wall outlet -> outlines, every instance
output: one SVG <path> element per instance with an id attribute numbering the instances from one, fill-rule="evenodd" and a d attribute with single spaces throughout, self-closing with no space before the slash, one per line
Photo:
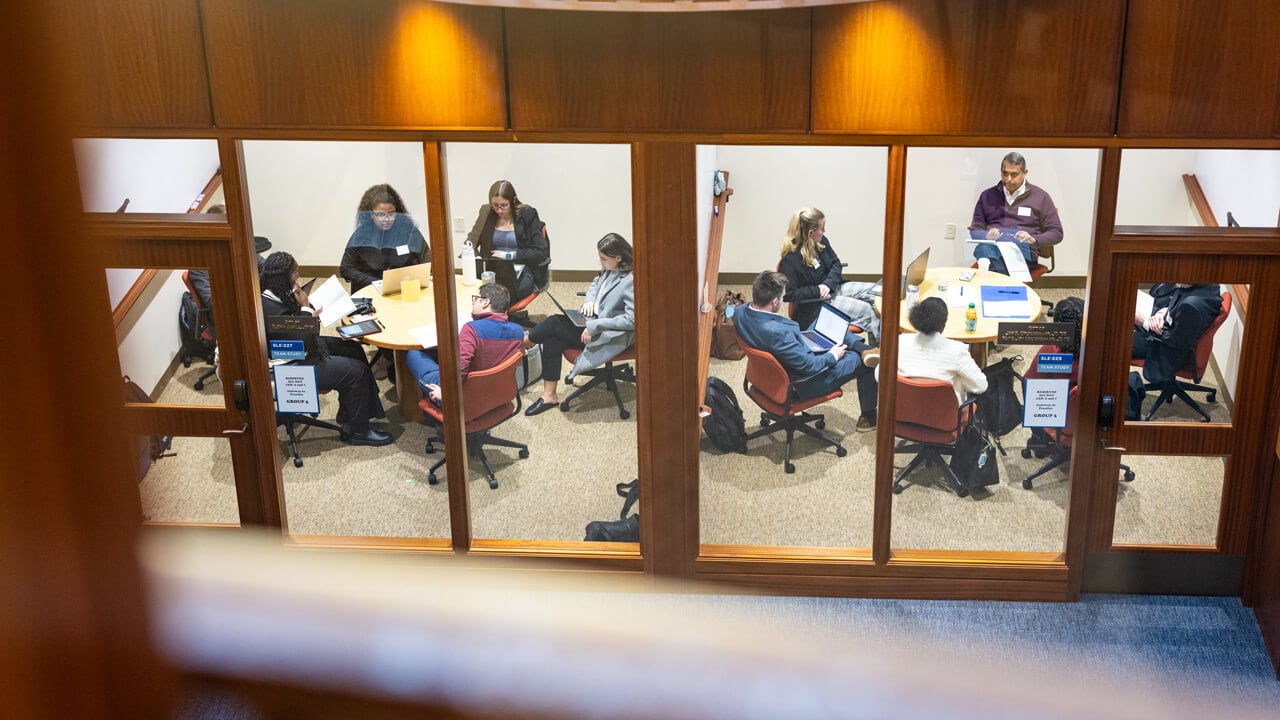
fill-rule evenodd
<path id="1" fill-rule="evenodd" d="M 949 240 L 954 240 L 956 237 L 957 223 L 945 223 L 944 239 Z"/>
<path id="2" fill-rule="evenodd" d="M 466 233 L 465 218 L 461 217 L 455 217 L 453 220 L 453 231 L 459 233 Z M 954 230 L 954 226 L 952 226 L 953 232 Z"/>

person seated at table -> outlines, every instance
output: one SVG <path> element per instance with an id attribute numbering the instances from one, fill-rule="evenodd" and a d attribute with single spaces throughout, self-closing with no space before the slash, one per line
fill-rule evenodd
<path id="1" fill-rule="evenodd" d="M 421 263 L 429 259 L 429 246 L 408 212 L 398 192 L 388 184 L 377 184 L 366 190 L 358 205 L 355 229 L 350 236 L 340 264 L 340 275 L 349 282 L 352 294 L 380 279 L 384 271 Z"/>
<path id="2" fill-rule="evenodd" d="M 478 216 L 467 239 L 475 249 L 480 267 L 494 272 L 496 281 L 508 289 L 512 302 L 520 301 L 541 287 L 545 287 L 549 280 L 550 248 L 544 225 L 535 208 L 521 202 L 512 183 L 500 179 L 489 188 L 489 202 L 479 208 Z"/>
<path id="3" fill-rule="evenodd" d="M 1221 312 L 1222 300 L 1219 284 L 1158 283 L 1151 288 L 1150 293 L 1154 300 L 1151 314 L 1147 316 L 1140 310 L 1135 313 L 1132 341 L 1132 358 L 1144 360 L 1143 375 L 1149 383 L 1164 384 L 1175 380 L 1177 371 L 1193 362 L 1196 343 Z"/>
<path id="4" fill-rule="evenodd" d="M 469 373 L 497 366 L 512 355 L 523 351 L 524 329 L 509 321 L 506 314 L 509 303 L 509 295 L 506 288 L 495 283 L 485 283 L 472 296 L 471 320 L 462 326 L 459 333 L 459 370 L 464 381 Z M 440 370 L 437 349 L 421 350 L 414 349 L 406 354 L 406 364 L 429 398 L 438 405 L 441 401 Z"/>
<path id="5" fill-rule="evenodd" d="M 794 319 L 799 326 L 807 328 L 817 319 L 820 302 L 828 302 L 849 316 L 851 323 L 867 331 L 870 346 L 878 346 L 880 335 L 880 319 L 874 308 L 873 283 L 844 281 L 842 277 L 842 264 L 831 243 L 825 235 L 825 215 L 817 208 L 803 208 L 792 216 L 781 250 L 781 258 L 777 269 L 789 279 L 784 302 L 794 303 Z"/>
<path id="6" fill-rule="evenodd" d="M 939 297 L 927 297 L 910 308 L 908 315 L 909 324 L 918 332 L 901 334 L 899 342 L 898 375 L 934 379 L 952 382 L 958 401 L 964 402 L 966 391 L 977 395 L 986 392 L 988 385 L 987 378 L 973 358 L 966 343 L 943 336 L 949 312 L 946 302 Z"/>
<path id="7" fill-rule="evenodd" d="M 1036 267 L 1039 248 L 1060 243 L 1063 237 L 1063 231 L 1055 203 L 1045 190 L 1026 181 L 1027 169 L 1025 157 L 1018 152 L 1009 152 L 1001 161 L 1001 181 L 981 193 L 977 199 L 970 228 L 970 238 L 977 239 L 998 240 L 1002 238 L 1016 242 L 1029 269 Z M 1006 275 L 1010 274 L 997 246 L 983 243 L 975 246 L 974 254 L 977 259 L 990 259 L 990 270 Z"/>
<path id="8" fill-rule="evenodd" d="M 779 313 L 789 279 L 782 272 L 762 271 L 753 281 L 751 302 L 735 312 L 734 320 L 739 339 L 756 349 L 770 353 L 776 358 L 793 380 L 807 378 L 796 384 L 795 391 L 799 400 L 825 395 L 841 387 L 851 379 L 856 379 L 860 406 L 860 416 L 855 427 L 861 432 L 876 427 L 878 386 L 873 369 L 879 362 L 879 353 L 851 332 L 846 331 L 844 342 L 823 353 L 815 353 L 802 341 L 800 324 Z"/>
<path id="9" fill-rule="evenodd" d="M 358 343 L 329 336 L 317 336 L 314 342 L 308 341 L 307 358 L 297 364 L 314 365 L 318 391 L 336 390 L 339 396 L 338 423 L 349 427 L 351 445 L 387 446 L 393 439 L 391 435 L 370 425 L 370 419 L 386 417 L 369 364 L 362 348 Z M 261 300 L 264 317 L 287 315 L 318 315 L 322 308 L 311 306 L 307 293 L 298 285 L 299 269 L 296 260 L 288 252 L 275 252 L 265 259 L 260 276 Z"/>
<path id="10" fill-rule="evenodd" d="M 529 332 L 529 340 L 542 344 L 542 393 L 524 413 L 528 416 L 534 416 L 558 405 L 557 384 L 560 377 L 562 353 L 569 348 L 583 348 L 566 379 L 571 380 L 577 374 L 604 364 L 633 345 L 635 332 L 633 257 L 632 248 L 628 241 L 617 233 L 608 233 L 598 241 L 597 248 L 601 271 L 589 287 L 580 311 L 587 319 L 586 327 L 581 330 L 564 314 L 553 315 L 539 323 Z"/>
<path id="11" fill-rule="evenodd" d="M 211 333 L 216 339 L 216 329 L 214 325 L 212 313 L 213 304 L 209 269 L 195 268 L 188 271 L 188 279 L 199 298 L 200 304 L 210 312 L 208 324 Z M 260 254 L 272 248 L 268 238 L 258 236 L 253 238 L 255 255 L 257 254 L 257 266 L 260 274 L 265 258 Z M 225 204 L 215 204 L 210 206 L 205 210 L 205 214 L 226 214 Z"/>

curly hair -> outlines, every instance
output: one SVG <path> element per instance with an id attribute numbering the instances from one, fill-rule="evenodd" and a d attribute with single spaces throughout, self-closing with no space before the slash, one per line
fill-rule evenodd
<path id="1" fill-rule="evenodd" d="M 937 297 L 928 297 L 911 307 L 908 316 L 910 324 L 919 332 L 923 334 L 935 334 L 942 331 L 946 325 L 948 317 L 948 308 L 946 302 Z"/>
<path id="2" fill-rule="evenodd" d="M 279 251 L 271 254 L 263 262 L 260 272 L 260 284 L 262 289 L 271 291 L 291 312 L 300 312 L 301 308 L 294 296 L 292 275 L 299 265 L 290 253 Z"/>
<path id="3" fill-rule="evenodd" d="M 396 213 L 407 214 L 407 210 L 399 193 L 389 184 L 384 183 L 372 186 L 365 191 L 358 205 L 358 212 L 372 212 L 377 205 L 386 203 L 394 205 Z"/>

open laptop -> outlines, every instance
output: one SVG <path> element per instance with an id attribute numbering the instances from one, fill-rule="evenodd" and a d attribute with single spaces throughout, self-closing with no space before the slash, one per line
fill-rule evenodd
<path id="1" fill-rule="evenodd" d="M 818 316 L 813 328 L 801 332 L 802 339 L 808 348 L 816 353 L 826 352 L 836 345 L 843 343 L 849 327 L 850 317 L 828 303 L 821 303 Z"/>
<path id="2" fill-rule="evenodd" d="M 423 263 L 399 268 L 383 271 L 382 280 L 374 283 L 382 295 L 385 296 L 399 293 L 401 288 L 401 281 L 408 279 L 418 279 L 422 287 L 427 287 L 430 283 L 430 275 L 431 263 Z"/>
<path id="3" fill-rule="evenodd" d="M 587 320 L 585 316 L 577 310 L 567 309 L 559 303 L 555 297 L 548 292 L 547 294 L 562 313 L 566 317 L 578 327 L 585 328 L 587 325 Z"/>
<path id="4" fill-rule="evenodd" d="M 925 278 L 930 250 L 927 246 L 923 252 L 914 259 L 907 267 L 902 279 L 902 284 L 900 290 L 901 296 L 905 296 L 907 286 L 912 285 L 921 286 Z M 882 296 L 883 278 L 872 288 L 871 293 L 877 296 Z"/>

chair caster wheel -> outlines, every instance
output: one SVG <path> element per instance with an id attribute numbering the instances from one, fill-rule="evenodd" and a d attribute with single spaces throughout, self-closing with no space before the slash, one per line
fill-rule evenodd
<path id="1" fill-rule="evenodd" d="M 434 454 L 435 450 L 434 446 L 432 442 L 428 442 L 425 446 L 424 450 L 426 454 Z"/>
<path id="2" fill-rule="evenodd" d="M 794 464 L 787 462 L 784 466 L 784 472 L 788 474 L 794 474 L 795 470 Z"/>
<path id="3" fill-rule="evenodd" d="M 490 479 L 488 482 L 490 488 L 493 489 L 497 489 L 498 487 L 498 483 L 496 479 Z"/>
<path id="4" fill-rule="evenodd" d="M 904 488 L 900 485 L 895 484 L 892 488 L 892 490 L 895 495 L 903 493 Z"/>
<path id="5" fill-rule="evenodd" d="M 1033 489 L 1033 485 L 1031 479 L 1025 479 L 1021 482 L 1024 489 L 1029 490 Z"/>
<path id="6" fill-rule="evenodd" d="M 1023 459 L 1029 459 L 1032 454 L 1032 450 L 1025 448 L 1023 448 L 1020 453 Z"/>
<path id="7" fill-rule="evenodd" d="M 558 406 L 560 411 L 563 413 L 568 411 L 569 407 L 569 403 L 566 401 L 561 401 Z"/>
<path id="8" fill-rule="evenodd" d="M 525 459 L 529 457 L 529 451 L 526 449 L 520 449 L 517 456 L 521 459 Z"/>
<path id="9" fill-rule="evenodd" d="M 969 496 L 969 492 L 968 489 L 961 487 L 957 492 L 957 496 L 960 498 L 964 498 Z"/>
<path id="10" fill-rule="evenodd" d="M 182 362 L 184 368 L 189 368 L 193 362 L 192 358 L 182 358 L 181 362 Z"/>
<path id="11" fill-rule="evenodd" d="M 1207 394 L 1206 399 L 1207 403 L 1212 403 L 1216 402 L 1216 392 L 1211 392 Z"/>
<path id="12" fill-rule="evenodd" d="M 303 460 L 300 458 L 294 458 L 293 463 L 296 468 L 300 468 L 303 467 Z"/>
<path id="13" fill-rule="evenodd" d="M 439 481 L 437 475 L 433 472 L 428 474 L 428 483 L 431 485 L 436 485 Z"/>
<path id="14" fill-rule="evenodd" d="M 629 411 L 623 410 L 619 412 L 621 420 L 626 420 L 630 418 L 630 414 Z"/>
<path id="15" fill-rule="evenodd" d="M 193 387 L 197 391 L 202 391 L 204 388 L 204 381 L 196 381 Z"/>
<path id="16" fill-rule="evenodd" d="M 825 429 L 825 420 L 819 420 L 815 422 L 815 428 L 819 430 Z"/>
<path id="17" fill-rule="evenodd" d="M 771 422 L 770 418 L 762 414 L 760 422 L 761 427 L 767 427 Z"/>
<path id="18" fill-rule="evenodd" d="M 846 448 L 842 447 L 837 447 L 836 452 L 837 457 L 844 457 L 848 454 Z"/>
<path id="19" fill-rule="evenodd" d="M 340 432 L 339 439 L 343 442 L 348 442 L 351 436 L 349 432 L 345 430 Z"/>
<path id="20" fill-rule="evenodd" d="M 1132 482 L 1135 478 L 1135 473 L 1131 470 L 1125 472 L 1122 477 L 1124 482 Z"/>

